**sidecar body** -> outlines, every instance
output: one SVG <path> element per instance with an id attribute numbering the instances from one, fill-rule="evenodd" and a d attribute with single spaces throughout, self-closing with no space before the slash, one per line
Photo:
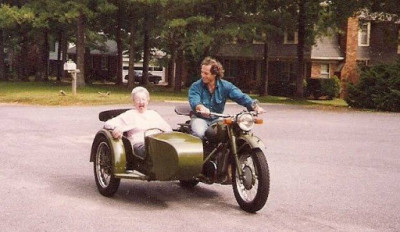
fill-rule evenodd
<path id="1" fill-rule="evenodd" d="M 112 180 L 124 178 L 131 179 L 168 181 L 175 180 L 192 180 L 199 176 L 201 172 L 203 163 L 203 149 L 202 142 L 199 138 L 180 132 L 169 132 L 153 134 L 145 137 L 145 157 L 141 156 L 135 155 L 130 144 L 129 140 L 124 137 L 121 139 L 114 139 L 109 131 L 105 129 L 100 129 L 96 135 L 92 145 L 90 161 L 94 162 L 94 169 L 96 180 L 102 179 L 102 175 L 108 175 Z M 99 117 L 101 121 L 105 121 L 127 110 L 112 110 L 99 113 Z M 128 169 L 135 171 L 131 172 L 127 172 Z M 108 178 L 104 178 L 105 182 Z"/>

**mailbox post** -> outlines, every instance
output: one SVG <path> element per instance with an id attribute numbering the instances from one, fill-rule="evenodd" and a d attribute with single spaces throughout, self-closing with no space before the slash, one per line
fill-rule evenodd
<path id="1" fill-rule="evenodd" d="M 81 72 L 80 71 L 80 70 L 76 68 L 76 62 L 75 64 L 72 60 L 68 60 L 64 65 L 64 70 L 67 71 L 72 74 L 72 94 L 75 95 L 76 95 L 77 77 L 77 73 Z"/>

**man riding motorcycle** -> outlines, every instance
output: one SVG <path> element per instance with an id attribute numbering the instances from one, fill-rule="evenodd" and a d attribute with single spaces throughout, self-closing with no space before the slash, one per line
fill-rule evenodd
<path id="1" fill-rule="evenodd" d="M 245 94 L 238 88 L 230 82 L 221 79 L 224 74 L 223 66 L 217 60 L 207 57 L 201 62 L 201 79 L 193 83 L 189 89 L 188 96 L 189 103 L 193 111 L 198 113 L 191 116 L 191 128 L 194 135 L 204 139 L 205 130 L 218 118 L 210 116 L 210 112 L 219 113 L 223 113 L 225 105 L 227 99 L 230 99 L 250 110 L 256 111 L 257 113 L 261 113 L 265 112 L 263 108 L 258 105 L 256 100 L 251 99 L 247 94 Z"/>

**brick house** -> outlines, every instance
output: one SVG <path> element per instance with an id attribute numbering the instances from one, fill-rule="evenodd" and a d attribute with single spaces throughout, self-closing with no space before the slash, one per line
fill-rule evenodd
<path id="1" fill-rule="evenodd" d="M 349 18 L 343 28 L 343 33 L 339 34 L 338 33 L 318 38 L 313 46 L 305 48 L 305 78 L 332 78 L 335 74 L 341 81 L 342 87 L 345 87 L 345 83 L 358 81 L 358 71 L 360 67 L 382 63 L 393 62 L 400 57 L 400 42 L 399 24 L 385 21 L 379 21 L 372 17 L 362 15 L 358 17 Z M 272 95 L 292 95 L 295 89 L 296 70 L 297 60 L 296 56 L 297 38 L 297 33 L 284 33 L 284 35 L 274 37 L 268 43 L 268 92 Z M 226 73 L 227 79 L 233 81 L 241 88 L 248 92 L 250 88 L 260 84 L 262 72 L 262 65 L 264 54 L 264 45 L 255 43 L 249 44 L 237 44 L 232 44 L 224 45 L 217 54 L 217 58 L 223 63 Z"/>

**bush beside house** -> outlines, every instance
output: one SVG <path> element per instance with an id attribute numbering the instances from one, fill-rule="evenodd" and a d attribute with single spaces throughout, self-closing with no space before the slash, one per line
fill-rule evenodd
<path id="1" fill-rule="evenodd" d="M 349 106 L 359 108 L 374 109 L 386 111 L 400 112 L 400 59 L 397 63 L 391 64 L 383 64 L 371 67 L 361 72 L 359 81 L 355 84 L 348 84 L 347 89 L 347 93 L 345 100 Z"/>
<path id="2" fill-rule="evenodd" d="M 312 95 L 315 99 L 317 99 L 323 96 L 327 97 L 328 99 L 332 99 L 338 97 L 340 89 L 340 81 L 337 76 L 333 76 L 332 78 L 308 78 L 307 81 L 305 94 L 306 92 L 306 97 L 308 97 Z"/>

